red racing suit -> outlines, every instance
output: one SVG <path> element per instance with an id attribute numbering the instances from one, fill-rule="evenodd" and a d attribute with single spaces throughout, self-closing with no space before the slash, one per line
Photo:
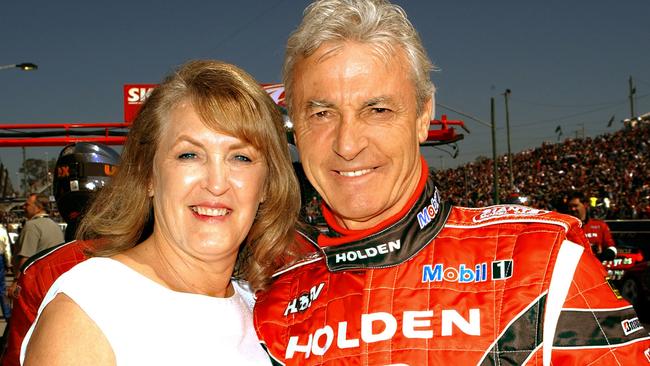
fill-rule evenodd
<path id="1" fill-rule="evenodd" d="M 30 258 L 23 268 L 23 273 L 18 282 L 19 294 L 13 305 L 12 316 L 8 324 L 6 348 L 2 358 L 1 366 L 20 366 L 19 358 L 22 341 L 35 319 L 40 305 L 48 290 L 58 277 L 77 264 L 85 260 L 84 250 L 89 242 L 79 241 L 72 241 L 43 251 Z"/>
<path id="2" fill-rule="evenodd" d="M 441 201 L 438 191 L 424 168 L 416 193 L 398 215 L 370 230 L 350 231 L 337 225 L 330 211 L 325 207 L 324 215 L 329 225 L 329 234 L 301 229 L 298 239 L 314 248 L 312 254 L 277 273 L 275 281 L 267 291 L 259 293 L 255 311 L 255 326 L 262 343 L 276 365 L 552 365 L 650 365 L 650 338 L 629 304 L 618 296 L 608 283 L 602 265 L 590 252 L 578 219 L 557 213 L 513 205 L 471 209 L 450 206 Z"/>
<path id="3" fill-rule="evenodd" d="M 588 241 L 594 248 L 596 253 L 600 253 L 607 248 L 615 246 L 615 242 L 613 239 L 609 228 L 605 222 L 597 219 L 589 218 L 587 222 L 583 224 L 583 230 Z"/>

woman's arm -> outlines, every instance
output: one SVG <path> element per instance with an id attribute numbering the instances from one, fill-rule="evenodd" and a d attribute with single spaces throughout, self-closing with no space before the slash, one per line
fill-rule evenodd
<path id="1" fill-rule="evenodd" d="M 65 294 L 60 293 L 45 307 L 38 320 L 27 347 L 24 365 L 49 365 L 53 366 L 62 365 L 72 366 L 77 365 L 115 366 L 115 360 L 113 351 L 108 341 L 100 329 L 76 303 Z"/>

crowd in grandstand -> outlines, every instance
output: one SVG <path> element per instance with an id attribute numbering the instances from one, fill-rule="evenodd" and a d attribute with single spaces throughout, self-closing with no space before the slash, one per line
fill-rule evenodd
<path id="1" fill-rule="evenodd" d="M 594 137 L 568 139 L 560 143 L 545 143 L 540 147 L 513 154 L 513 186 L 511 188 L 506 154 L 498 158 L 500 203 L 511 202 L 516 196 L 528 199 L 525 203 L 536 208 L 565 211 L 566 193 L 573 191 L 581 191 L 588 197 L 592 197 L 592 205 L 597 207 L 601 217 L 612 219 L 650 219 L 650 124 L 644 123 L 632 127 L 628 126 L 616 132 Z M 449 201 L 462 206 L 479 207 L 494 204 L 492 159 L 484 159 L 455 168 L 434 172 L 439 186 Z"/>

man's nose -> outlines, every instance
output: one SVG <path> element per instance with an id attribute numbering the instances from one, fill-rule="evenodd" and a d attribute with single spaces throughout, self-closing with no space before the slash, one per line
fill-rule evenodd
<path id="1" fill-rule="evenodd" d="M 335 139 L 333 143 L 333 149 L 337 154 L 346 160 L 352 160 L 368 146 L 368 140 L 364 134 L 364 129 L 361 121 L 360 121 L 354 116 L 345 116 L 344 114 L 338 124 Z"/>

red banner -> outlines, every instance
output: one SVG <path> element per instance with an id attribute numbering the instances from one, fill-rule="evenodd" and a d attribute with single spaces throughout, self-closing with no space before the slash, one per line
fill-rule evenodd
<path id="1" fill-rule="evenodd" d="M 132 123 L 135 118 L 140 107 L 144 101 L 158 84 L 126 84 L 123 86 L 124 104 L 124 121 L 127 123 Z M 274 101 L 274 102 L 280 106 L 285 107 L 285 101 L 284 84 L 261 84 Z"/>
<path id="2" fill-rule="evenodd" d="M 132 123 L 145 99 L 149 96 L 157 84 L 127 84 L 123 86 L 124 108 L 124 121 L 127 123 Z"/>

